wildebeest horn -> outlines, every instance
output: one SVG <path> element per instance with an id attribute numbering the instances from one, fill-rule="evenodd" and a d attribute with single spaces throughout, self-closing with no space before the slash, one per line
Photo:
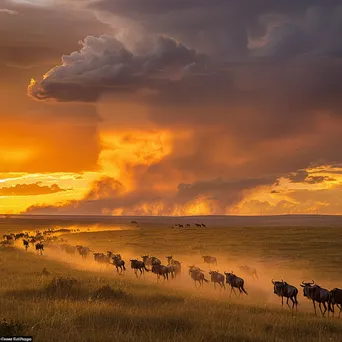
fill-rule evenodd
<path id="1" fill-rule="evenodd" d="M 271 280 L 272 284 L 276 284 L 275 283 L 273 279 Z"/>
<path id="2" fill-rule="evenodd" d="M 311 284 L 313 285 L 315 283 L 312 279 L 312 283 Z"/>
<path id="3" fill-rule="evenodd" d="M 303 280 L 302 283 L 303 284 L 305 285 L 305 282 Z"/>
<path id="4" fill-rule="evenodd" d="M 282 282 L 285 282 L 283 281 L 285 280 L 281 279 Z"/>

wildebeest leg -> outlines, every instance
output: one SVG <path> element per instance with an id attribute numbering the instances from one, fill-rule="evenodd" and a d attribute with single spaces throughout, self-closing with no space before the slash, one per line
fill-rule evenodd
<path id="1" fill-rule="evenodd" d="M 326 306 L 325 302 L 322 303 L 324 307 L 324 313 L 323 311 L 322 316 L 324 316 L 327 310 L 327 306 Z M 320 304 L 320 310 L 321 308 L 321 302 Z M 329 316 L 329 312 L 328 310 L 328 314 Z M 321 311 L 322 313 L 322 310 Z"/>
<path id="2" fill-rule="evenodd" d="M 231 285 L 230 297 L 230 299 L 232 294 L 233 288 Z"/>
<path id="3" fill-rule="evenodd" d="M 232 289 L 235 295 L 237 296 L 236 292 L 233 286 Z"/>
<path id="4" fill-rule="evenodd" d="M 286 303 L 289 308 L 291 308 L 288 302 L 289 301 L 289 297 L 287 297 L 287 299 Z M 291 300 L 292 300 L 292 299 L 291 298 Z"/>
<path id="5" fill-rule="evenodd" d="M 283 296 L 281 297 L 282 301 L 282 309 L 283 307 Z"/>
<path id="6" fill-rule="evenodd" d="M 214 290 L 216 290 L 216 282 L 214 282 Z"/>
<path id="7" fill-rule="evenodd" d="M 313 303 L 315 314 L 316 315 L 317 315 L 316 311 L 316 307 L 315 302 L 313 299 Z"/>

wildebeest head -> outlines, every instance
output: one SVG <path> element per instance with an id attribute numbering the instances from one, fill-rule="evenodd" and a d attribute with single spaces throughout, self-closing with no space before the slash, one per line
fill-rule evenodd
<path id="1" fill-rule="evenodd" d="M 282 278 L 281 281 L 274 281 L 272 278 L 272 281 L 271 281 L 274 286 L 274 294 L 279 295 L 281 295 L 282 294 L 285 287 L 286 286 L 286 282 L 282 281 L 284 280 Z"/>
<path id="2" fill-rule="evenodd" d="M 304 282 L 304 280 L 300 286 L 303 287 L 303 295 L 308 298 L 313 298 L 314 292 L 314 291 L 317 286 L 313 280 L 311 281 L 313 282 Z"/>

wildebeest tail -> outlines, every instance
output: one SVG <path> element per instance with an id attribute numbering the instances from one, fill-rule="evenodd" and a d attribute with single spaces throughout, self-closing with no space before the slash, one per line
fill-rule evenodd
<path id="1" fill-rule="evenodd" d="M 143 263 L 143 267 L 145 271 L 146 270 L 148 272 L 151 270 L 147 269 L 145 263 Z"/>
<path id="2" fill-rule="evenodd" d="M 126 271 L 125 265 L 123 263 L 123 270 Z"/>
<path id="3" fill-rule="evenodd" d="M 247 296 L 248 294 L 244 288 L 245 287 L 241 286 L 241 289 Z"/>
<path id="4" fill-rule="evenodd" d="M 203 279 L 206 283 L 210 283 L 208 282 L 210 281 L 204 278 Z"/>
<path id="5" fill-rule="evenodd" d="M 258 279 L 257 271 L 255 269 L 254 274 L 256 279 Z"/>

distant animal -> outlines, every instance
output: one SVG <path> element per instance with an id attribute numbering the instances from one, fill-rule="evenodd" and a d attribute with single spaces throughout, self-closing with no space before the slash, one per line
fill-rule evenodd
<path id="1" fill-rule="evenodd" d="M 138 224 L 138 222 L 134 220 L 129 223 L 133 224 Z"/>
<path id="2" fill-rule="evenodd" d="M 217 264 L 217 259 L 216 257 L 208 256 L 202 256 L 203 259 L 205 263 L 206 263 L 210 266 L 212 264 L 218 265 Z"/>
<path id="3" fill-rule="evenodd" d="M 206 227 L 206 225 L 202 223 L 201 225 L 202 227 Z"/>
<path id="4" fill-rule="evenodd" d="M 164 281 L 169 279 L 168 276 L 169 272 L 169 268 L 166 266 L 159 264 L 153 264 L 152 268 L 152 272 L 156 274 L 157 276 L 157 283 L 159 280 L 161 275 L 162 277 L 163 275 Z"/>
<path id="5" fill-rule="evenodd" d="M 28 241 L 24 239 L 23 242 L 23 244 L 26 250 L 26 252 L 29 247 L 29 241 Z"/>
<path id="6" fill-rule="evenodd" d="M 328 309 L 328 316 L 330 311 L 332 312 L 332 310 L 330 304 L 330 292 L 326 289 L 322 288 L 319 286 L 312 280 L 312 282 L 302 282 L 301 287 L 303 287 L 303 291 L 304 297 L 309 298 L 307 299 L 312 300 L 314 308 L 315 314 L 316 315 L 317 315 L 315 302 L 319 302 L 319 307 L 322 315 L 323 317 Z M 323 304 L 324 309 L 324 313 L 322 310 L 321 304 Z"/>
<path id="7" fill-rule="evenodd" d="M 340 317 L 342 310 L 342 290 L 338 288 L 334 288 L 334 289 L 330 291 L 330 297 L 331 309 L 334 316 L 334 306 L 336 305 L 339 309 L 339 317 Z"/>
<path id="8" fill-rule="evenodd" d="M 44 246 L 42 242 L 41 244 L 40 242 L 36 244 L 35 247 L 38 254 L 42 255 L 44 250 Z"/>
<path id="9" fill-rule="evenodd" d="M 232 273 L 227 273 L 225 272 L 226 279 L 226 283 L 230 285 L 231 286 L 231 290 L 230 295 L 231 297 L 232 291 L 237 295 L 234 288 L 238 288 L 240 297 L 242 293 L 248 294 L 244 288 L 244 281 L 242 278 L 238 277 L 234 274 L 231 272 Z"/>
<path id="10" fill-rule="evenodd" d="M 195 226 L 197 227 L 201 227 L 203 225 L 196 223 Z"/>
<path id="11" fill-rule="evenodd" d="M 209 273 L 211 276 L 211 282 L 215 283 L 214 284 L 214 289 L 216 289 L 216 284 L 218 283 L 220 286 L 220 290 L 222 290 L 222 287 L 225 291 L 225 285 L 224 283 L 225 279 L 224 275 L 220 273 L 217 271 L 210 271 Z"/>
<path id="12" fill-rule="evenodd" d="M 250 276 L 254 279 L 256 279 L 257 281 L 258 277 L 257 270 L 254 268 L 253 268 L 246 265 L 242 265 L 244 266 L 239 266 L 239 268 L 245 275 Z"/>
<path id="13" fill-rule="evenodd" d="M 179 227 L 182 228 L 185 226 L 183 224 L 179 224 Z"/>
<path id="14" fill-rule="evenodd" d="M 140 273 L 140 277 L 144 272 L 145 271 L 149 272 L 149 271 L 146 267 L 144 262 L 136 259 L 130 259 L 131 265 L 131 267 L 134 271 L 137 277 L 138 277 L 137 272 L 139 269 Z"/>
<path id="15" fill-rule="evenodd" d="M 191 225 L 190 224 L 186 224 L 186 227 L 191 227 Z"/>
<path id="16" fill-rule="evenodd" d="M 283 297 L 287 298 L 286 304 L 290 307 L 289 302 L 288 304 L 289 298 L 292 302 L 292 309 L 293 309 L 295 305 L 297 310 L 298 304 L 297 297 L 298 293 L 298 289 L 282 280 L 280 281 L 273 281 L 272 279 L 272 283 L 274 286 L 274 294 L 282 298 L 282 308 L 283 306 Z"/>
<path id="17" fill-rule="evenodd" d="M 121 255 L 119 254 L 115 254 L 112 256 L 113 264 L 116 268 L 117 272 L 119 272 L 119 267 L 120 269 L 120 274 L 124 271 L 126 270 L 125 265 L 125 261 L 121 259 Z"/>
<path id="18" fill-rule="evenodd" d="M 199 283 L 199 287 L 203 287 L 203 283 L 205 282 L 207 283 L 210 281 L 206 279 L 203 273 L 197 268 L 191 268 L 193 269 L 189 269 L 189 271 L 191 278 L 194 280 L 196 289 L 197 287 L 197 282 Z"/>

